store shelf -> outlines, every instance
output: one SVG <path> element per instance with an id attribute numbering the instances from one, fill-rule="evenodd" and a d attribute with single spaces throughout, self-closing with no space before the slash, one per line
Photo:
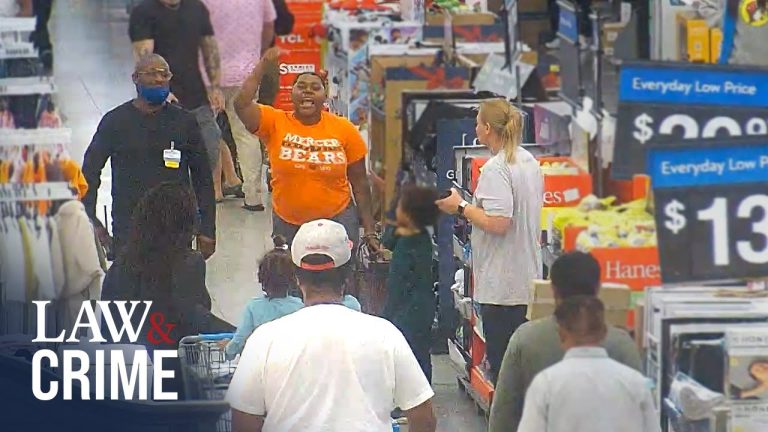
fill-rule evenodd
<path id="1" fill-rule="evenodd" d="M 489 413 L 491 401 L 492 401 L 494 393 L 494 387 L 490 382 L 486 380 L 483 374 L 477 366 L 474 366 L 470 371 L 470 386 L 474 392 L 473 398 L 479 405 L 482 410 Z"/>
<path id="2" fill-rule="evenodd" d="M 56 87 L 52 79 L 48 77 L 25 77 L 23 78 L 6 78 L 0 79 L 0 96 L 48 94 L 54 93 L 57 91 Z"/>
<path id="3" fill-rule="evenodd" d="M 33 32 L 36 27 L 36 18 L 32 17 L 30 18 L 2 17 L 0 20 L 0 32 Z"/>
<path id="4" fill-rule="evenodd" d="M 42 128 L 38 129 L 0 129 L 0 147 L 4 146 L 35 145 L 47 145 L 70 144 L 72 134 L 71 129 L 65 128 Z"/>
<path id="5" fill-rule="evenodd" d="M 475 326 L 473 326 L 473 331 L 476 336 L 484 343 L 486 343 L 485 337 L 484 336 L 480 330 Z"/>
<path id="6" fill-rule="evenodd" d="M 0 202 L 36 201 L 41 200 L 59 200 L 75 198 L 75 194 L 70 188 L 68 182 L 50 182 L 48 183 L 40 183 L 22 184 L 14 183 L 0 184 Z"/>
<path id="7" fill-rule="evenodd" d="M 38 51 L 31 42 L 20 42 L 18 43 L 4 45 L 0 45 L 0 59 L 10 59 L 33 58 L 38 57 Z"/>
<path id="8" fill-rule="evenodd" d="M 471 260 L 466 258 L 465 257 L 465 245 L 460 242 L 458 238 L 454 235 L 452 238 L 453 242 L 453 249 L 454 255 L 462 264 L 466 265 L 471 266 Z"/>

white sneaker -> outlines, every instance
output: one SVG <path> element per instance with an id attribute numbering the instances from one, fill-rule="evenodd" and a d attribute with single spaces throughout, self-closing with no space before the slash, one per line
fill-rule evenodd
<path id="1" fill-rule="evenodd" d="M 545 47 L 552 50 L 557 49 L 559 49 L 560 45 L 561 42 L 559 37 L 557 37 L 552 40 L 546 43 L 545 42 Z"/>

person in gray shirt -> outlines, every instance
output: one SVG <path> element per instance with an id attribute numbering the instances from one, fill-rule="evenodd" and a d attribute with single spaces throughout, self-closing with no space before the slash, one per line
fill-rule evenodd
<path id="1" fill-rule="evenodd" d="M 537 374 L 562 360 L 565 354 L 561 346 L 557 324 L 553 316 L 526 323 L 519 327 L 512 337 L 505 353 L 496 385 L 491 410 L 489 432 L 503 432 L 516 431 L 522 417 L 526 391 Z M 580 252 L 573 252 L 562 255 L 554 262 L 550 270 L 550 276 L 557 305 L 565 299 L 577 296 L 597 296 L 600 284 L 600 265 L 592 255 Z M 609 357 L 635 370 L 641 371 L 641 359 L 637 348 L 633 340 L 626 331 L 613 327 L 609 327 L 603 345 Z"/>

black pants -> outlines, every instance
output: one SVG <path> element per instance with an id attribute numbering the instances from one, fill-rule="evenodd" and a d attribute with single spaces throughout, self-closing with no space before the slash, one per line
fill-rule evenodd
<path id="1" fill-rule="evenodd" d="M 432 374 L 431 351 L 432 342 L 431 333 L 431 329 L 421 330 L 417 330 L 417 331 L 401 328 L 401 330 L 406 339 L 420 366 L 430 384 L 432 383 Z"/>
<path id="2" fill-rule="evenodd" d="M 490 365 L 491 371 L 491 380 L 494 384 L 498 376 L 499 370 L 511 336 L 518 327 L 526 322 L 527 305 L 505 306 L 486 304 L 482 304 L 481 307 L 483 329 L 486 341 L 486 355 Z"/>

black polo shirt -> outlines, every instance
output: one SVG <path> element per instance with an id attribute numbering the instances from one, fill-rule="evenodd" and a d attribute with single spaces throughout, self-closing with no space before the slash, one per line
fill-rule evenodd
<path id="1" fill-rule="evenodd" d="M 202 38 L 214 34 L 208 10 L 200 0 L 182 0 L 178 9 L 172 9 L 165 6 L 158 0 L 145 0 L 131 12 L 129 34 L 132 42 L 153 39 L 154 43 L 154 52 L 162 56 L 167 60 L 174 75 L 171 81 L 171 90 L 178 99 L 181 105 L 187 109 L 194 109 L 208 103 L 207 92 L 199 65 L 199 56 Z"/>

